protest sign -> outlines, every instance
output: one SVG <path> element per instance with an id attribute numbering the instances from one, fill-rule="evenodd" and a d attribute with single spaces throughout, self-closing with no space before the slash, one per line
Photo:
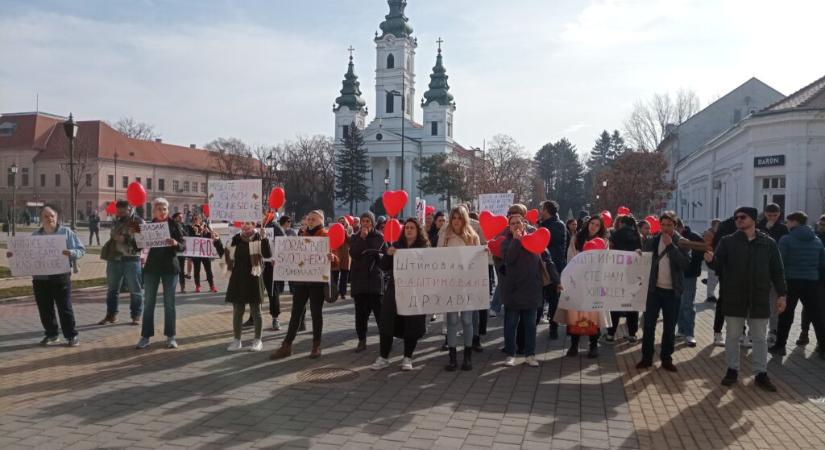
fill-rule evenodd
<path id="1" fill-rule="evenodd" d="M 325 237 L 300 237 L 278 236 L 273 239 L 273 279 L 285 281 L 328 282 L 330 278 L 330 263 L 328 259 L 329 247 L 329 239 Z"/>
<path id="2" fill-rule="evenodd" d="M 171 237 L 169 227 L 167 221 L 161 222 L 149 222 L 140 224 L 140 233 L 134 234 L 138 248 L 155 248 L 168 246 L 165 241 Z"/>
<path id="3" fill-rule="evenodd" d="M 496 193 L 492 194 L 479 194 L 479 204 L 478 211 L 489 211 L 495 215 L 506 215 L 509 208 L 514 203 L 514 193 Z"/>
<path id="4" fill-rule="evenodd" d="M 8 251 L 14 255 L 7 260 L 13 276 L 46 275 L 53 275 L 71 272 L 69 257 L 61 253 L 67 249 L 67 235 L 32 235 L 11 237 L 8 243 Z"/>
<path id="5" fill-rule="evenodd" d="M 208 203 L 210 210 L 210 220 L 215 221 L 246 221 L 259 222 L 262 217 L 262 202 L 261 198 L 262 184 L 262 179 L 250 179 L 246 180 L 208 180 Z"/>
<path id="6" fill-rule="evenodd" d="M 184 236 L 185 250 L 182 254 L 178 255 L 183 257 L 206 258 L 210 258 L 214 259 L 219 257 L 218 253 L 213 243 L 212 239 L 206 238 L 194 237 Z"/>
<path id="7" fill-rule="evenodd" d="M 399 249 L 394 256 L 394 274 L 397 311 L 399 315 L 414 315 L 476 310 L 482 310 L 489 307 L 489 282 L 487 254 L 484 246 L 469 246 L 463 247 L 408 249 Z"/>
<path id="8" fill-rule="evenodd" d="M 610 311 L 640 311 L 645 308 L 652 257 L 651 253 L 638 254 L 634 252 L 613 250 L 595 250 L 579 253 L 567 264 L 561 275 L 562 291 L 559 304 L 559 308 L 583 311 L 599 310 Z"/>
<path id="9" fill-rule="evenodd" d="M 415 208 L 415 216 L 419 222 L 422 226 L 425 224 L 426 204 L 426 200 L 420 197 L 416 197 Z"/>

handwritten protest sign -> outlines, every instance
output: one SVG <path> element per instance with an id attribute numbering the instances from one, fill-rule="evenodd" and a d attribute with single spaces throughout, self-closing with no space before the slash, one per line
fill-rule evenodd
<path id="1" fill-rule="evenodd" d="M 205 258 L 219 258 L 218 253 L 211 239 L 207 238 L 192 237 L 184 237 L 185 245 L 185 251 L 178 256 L 188 257 Z"/>
<path id="2" fill-rule="evenodd" d="M 593 251 L 581 252 L 569 262 L 561 274 L 563 290 L 560 297 L 559 308 L 583 311 L 597 310 L 612 311 L 640 311 L 645 308 L 652 257 L 652 253 L 643 253 L 641 256 L 634 252 L 613 250 Z"/>
<path id="3" fill-rule="evenodd" d="M 325 237 L 280 237 L 274 237 L 273 262 L 273 279 L 287 281 L 328 282 L 330 278 L 330 265 L 327 255 L 329 251 L 329 239 Z"/>
<path id="4" fill-rule="evenodd" d="M 479 211 L 489 211 L 495 215 L 506 215 L 509 208 L 514 203 L 514 193 L 495 193 L 493 194 L 479 194 Z"/>
<path id="5" fill-rule="evenodd" d="M 208 202 L 210 210 L 210 220 L 215 221 L 252 221 L 256 222 L 262 219 L 262 202 L 261 198 L 262 184 L 262 179 L 249 179 L 247 180 L 208 180 Z"/>
<path id="6" fill-rule="evenodd" d="M 69 257 L 62 254 L 67 248 L 66 235 L 38 235 L 36 236 L 20 236 L 12 237 L 8 243 L 8 249 L 13 255 L 8 261 L 13 276 L 46 275 L 53 275 L 71 272 Z"/>
<path id="7" fill-rule="evenodd" d="M 416 197 L 415 208 L 415 216 L 418 220 L 421 225 L 425 224 L 426 206 L 426 200 L 420 197 Z"/>
<path id="8" fill-rule="evenodd" d="M 149 222 L 140 224 L 140 233 L 135 233 L 135 238 L 138 248 L 155 248 L 168 246 L 165 241 L 171 237 L 169 227 L 167 221 L 161 222 Z"/>
<path id="9" fill-rule="evenodd" d="M 487 254 L 483 245 L 462 247 L 414 249 L 400 249 L 395 253 L 393 271 L 395 282 L 397 312 L 401 315 L 415 315 L 462 311 L 481 310 L 489 307 L 489 284 Z"/>

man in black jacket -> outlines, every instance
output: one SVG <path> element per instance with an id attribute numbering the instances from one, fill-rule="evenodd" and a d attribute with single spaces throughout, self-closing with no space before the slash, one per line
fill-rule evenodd
<path id="1" fill-rule="evenodd" d="M 654 252 L 649 281 L 648 297 L 644 314 L 644 327 L 642 351 L 642 360 L 636 365 L 637 369 L 650 368 L 653 364 L 655 331 L 660 310 L 663 318 L 663 330 L 660 356 L 662 362 L 660 367 L 672 372 L 678 371 L 671 360 L 675 342 L 675 328 L 683 290 L 684 272 L 690 261 L 687 251 L 680 249 L 679 242 L 682 238 L 675 230 L 677 218 L 674 212 L 668 211 L 660 216 L 661 233 L 646 242 L 646 251 Z"/>
<path id="2" fill-rule="evenodd" d="M 701 267 L 703 259 L 704 242 L 703 238 L 684 225 L 680 219 L 677 219 L 677 230 L 681 236 L 692 243 L 697 243 L 701 246 L 695 249 L 691 247 L 691 254 L 690 263 L 684 273 L 684 289 L 682 293 L 680 307 L 677 320 L 678 330 L 678 335 L 683 336 L 686 344 L 690 347 L 694 347 L 697 345 L 694 332 L 695 318 L 696 313 L 694 304 L 695 300 L 697 280 L 701 272 Z"/>
<path id="3" fill-rule="evenodd" d="M 782 209 L 777 203 L 770 203 L 765 206 L 764 213 L 764 217 L 757 223 L 756 228 L 770 237 L 778 244 L 781 238 L 789 233 L 789 229 L 782 219 Z M 772 288 L 770 294 L 771 315 L 770 313 L 768 341 L 769 345 L 773 345 L 776 340 L 778 325 L 778 318 L 779 314 L 775 308 L 777 294 L 775 289 Z"/>
<path id="4" fill-rule="evenodd" d="M 541 203 L 541 220 L 538 226 L 546 228 L 550 231 L 551 237 L 547 247 L 556 270 L 560 273 L 564 268 L 566 264 L 566 252 L 567 232 L 565 224 L 558 219 L 558 210 L 559 206 L 557 202 L 550 200 Z M 553 320 L 559 301 L 559 294 L 555 286 L 548 286 L 543 289 L 543 294 L 545 301 L 548 305 L 547 319 L 542 319 L 543 305 L 539 310 L 537 318 L 541 320 L 541 323 L 550 323 L 549 335 L 550 339 L 558 339 L 558 324 Z"/>
<path id="5" fill-rule="evenodd" d="M 767 329 L 771 308 L 770 292 L 772 283 L 777 293 L 776 310 L 781 313 L 785 308 L 786 286 L 782 261 L 776 242 L 766 234 L 756 229 L 757 209 L 750 207 L 740 207 L 733 213 L 738 231 L 722 239 L 714 252 L 707 251 L 703 257 L 709 266 L 721 274 L 721 295 L 726 325 L 725 350 L 728 368 L 722 383 L 725 387 L 737 383 L 740 357 L 739 338 L 741 330 L 747 320 L 753 345 L 753 364 L 756 375 L 755 379 L 757 386 L 772 393 L 777 390 L 767 376 Z"/>

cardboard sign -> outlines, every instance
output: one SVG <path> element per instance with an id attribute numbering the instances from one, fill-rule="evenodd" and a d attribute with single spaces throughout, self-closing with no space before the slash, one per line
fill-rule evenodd
<path id="1" fill-rule="evenodd" d="M 226 221 L 230 222 L 239 221 L 244 222 L 248 221 L 257 222 L 262 219 L 262 201 L 261 197 L 262 179 L 250 179 L 246 180 L 208 180 L 208 203 L 210 210 L 210 221 Z"/>
<path id="2" fill-rule="evenodd" d="M 602 310 L 607 311 L 641 311 L 645 309 L 652 258 L 652 253 L 643 253 L 641 256 L 634 252 L 613 250 L 595 250 L 579 253 L 567 264 L 561 275 L 562 292 L 560 297 L 559 308 L 582 311 Z"/>
<path id="3" fill-rule="evenodd" d="M 487 254 L 484 246 L 468 246 L 462 247 L 409 249 L 399 249 L 394 256 L 395 297 L 398 315 L 416 315 L 489 309 L 489 283 Z"/>
<path id="4" fill-rule="evenodd" d="M 493 194 L 479 194 L 479 204 L 478 211 L 488 211 L 495 215 L 506 215 L 509 208 L 514 203 L 514 193 L 497 193 Z"/>
<path id="5" fill-rule="evenodd" d="M 415 210 L 415 216 L 421 225 L 422 227 L 425 223 L 426 207 L 426 200 L 420 197 L 416 197 Z"/>
<path id="6" fill-rule="evenodd" d="M 300 237 L 280 236 L 273 239 L 273 279 L 283 281 L 328 282 L 330 278 L 330 263 L 328 259 L 329 247 L 329 237 Z"/>
<path id="7" fill-rule="evenodd" d="M 21 236 L 11 237 L 8 243 L 8 251 L 14 255 L 7 260 L 13 276 L 46 275 L 54 275 L 72 272 L 69 257 L 61 253 L 67 249 L 67 235 L 51 235 Z"/>
<path id="8" fill-rule="evenodd" d="M 167 221 L 161 222 L 149 222 L 140 224 L 140 233 L 135 233 L 135 240 L 138 248 L 152 248 L 167 247 L 166 240 L 171 237 L 169 227 Z"/>
<path id="9" fill-rule="evenodd" d="M 185 251 L 178 256 L 201 258 L 213 258 L 211 259 L 220 258 L 212 240 L 208 238 L 192 237 L 184 237 L 185 247 Z"/>

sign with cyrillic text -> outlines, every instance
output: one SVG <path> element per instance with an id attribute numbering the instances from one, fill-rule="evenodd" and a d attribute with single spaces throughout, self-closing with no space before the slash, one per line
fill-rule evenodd
<path id="1" fill-rule="evenodd" d="M 328 258 L 329 248 L 329 237 L 301 237 L 279 236 L 271 240 L 274 244 L 273 253 L 273 280 L 285 281 L 328 282 L 330 278 L 330 263 Z"/>
<path id="2" fill-rule="evenodd" d="M 167 221 L 161 222 L 149 222 L 140 224 L 140 233 L 135 233 L 135 240 L 138 248 L 151 248 L 168 247 L 166 240 L 171 237 L 169 227 Z"/>
<path id="3" fill-rule="evenodd" d="M 72 272 L 69 257 L 61 253 L 67 249 L 67 235 L 44 235 L 18 236 L 10 238 L 8 245 L 8 250 L 13 256 L 8 258 L 9 266 L 13 276 L 46 275 L 54 275 Z"/>
<path id="4" fill-rule="evenodd" d="M 592 250 L 577 254 L 566 266 L 561 275 L 561 283 L 563 290 L 560 296 L 559 307 L 565 309 L 583 311 L 599 310 L 604 311 L 640 311 L 645 309 L 653 253 L 644 253 L 640 255 L 634 252 L 613 250 Z"/>
<path id="5" fill-rule="evenodd" d="M 244 222 L 248 221 L 257 222 L 262 219 L 262 179 L 250 179 L 246 180 L 208 180 L 208 203 L 210 210 L 210 221 L 240 221 Z"/>
<path id="6" fill-rule="evenodd" d="M 492 194 L 479 194 L 479 204 L 478 211 L 488 211 L 495 215 L 506 215 L 509 208 L 513 203 L 514 199 L 514 193 L 496 193 Z"/>
<path id="7" fill-rule="evenodd" d="M 484 246 L 467 246 L 465 247 L 402 249 L 397 250 L 394 256 L 395 299 L 399 315 L 416 315 L 489 309 L 489 283 L 487 254 Z"/>
<path id="8" fill-rule="evenodd" d="M 208 238 L 192 237 L 184 236 L 185 246 L 185 251 L 181 254 L 178 255 L 184 257 L 207 258 L 213 258 L 211 259 L 220 258 L 212 240 Z"/>

